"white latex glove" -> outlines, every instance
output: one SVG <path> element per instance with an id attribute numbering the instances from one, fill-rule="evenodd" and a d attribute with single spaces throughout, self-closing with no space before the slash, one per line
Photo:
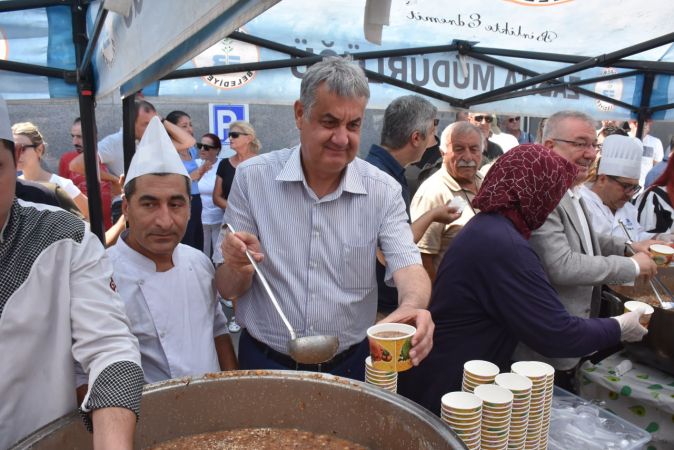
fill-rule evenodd
<path id="1" fill-rule="evenodd" d="M 648 333 L 648 330 L 639 323 L 639 320 L 643 312 L 642 308 L 637 310 L 629 312 L 612 318 L 619 322 L 621 333 L 621 341 L 630 342 L 636 342 L 641 341 L 644 336 Z"/>

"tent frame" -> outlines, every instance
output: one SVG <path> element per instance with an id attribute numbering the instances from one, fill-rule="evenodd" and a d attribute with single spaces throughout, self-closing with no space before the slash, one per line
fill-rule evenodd
<path id="1" fill-rule="evenodd" d="M 565 89 L 621 107 L 637 114 L 638 122 L 637 136 L 642 136 L 644 120 L 655 112 L 674 108 L 674 103 L 650 106 L 655 74 L 674 75 L 674 63 L 655 61 L 629 60 L 624 58 L 674 42 L 674 32 L 662 36 L 613 52 L 592 57 L 481 47 L 469 41 L 455 41 L 448 45 L 432 46 L 349 53 L 357 61 L 413 55 L 454 52 L 487 62 L 525 76 L 525 80 L 484 93 L 461 99 L 369 70 L 364 70 L 371 82 L 384 83 L 448 103 L 451 107 L 467 109 L 479 104 Z M 92 194 L 100 191 L 95 130 L 95 109 L 92 55 L 107 15 L 107 9 L 99 9 L 91 37 L 87 37 L 86 14 L 91 0 L 6 0 L 0 3 L 0 12 L 15 11 L 54 6 L 69 6 L 71 11 L 73 35 L 77 69 L 73 70 L 0 60 L 0 70 L 63 79 L 66 83 L 77 85 L 84 146 L 84 154 L 89 203 L 91 230 L 105 243 L 100 196 Z M 198 77 L 215 73 L 219 74 L 307 66 L 320 61 L 324 56 L 240 32 L 232 32 L 230 38 L 289 55 L 287 59 L 201 68 L 175 70 L 160 79 L 164 80 Z M 583 85 L 601 81 L 628 77 L 642 75 L 644 79 L 639 107 L 584 89 Z M 135 150 L 134 124 L 135 120 L 134 95 L 123 98 L 124 157 L 126 170 Z M 571 64 L 566 67 L 546 73 L 539 73 L 516 64 L 501 60 L 497 56 L 550 61 Z M 561 78 L 594 67 L 611 67 L 633 69 L 627 72 L 566 82 Z"/>

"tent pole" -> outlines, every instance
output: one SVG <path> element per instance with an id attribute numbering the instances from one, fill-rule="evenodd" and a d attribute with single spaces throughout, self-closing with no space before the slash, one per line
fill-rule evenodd
<path id="1" fill-rule="evenodd" d="M 132 159 L 135 152 L 135 118 L 136 120 L 135 104 L 136 94 L 125 96 L 122 101 L 123 117 L 123 138 L 124 160 L 124 173 L 127 173 Z"/>
<path id="2" fill-rule="evenodd" d="M 616 61 L 628 56 L 648 50 L 674 41 L 674 33 L 670 33 L 654 39 L 613 52 L 586 59 L 582 61 L 564 68 L 560 69 L 516 83 L 506 87 L 495 89 L 489 93 L 481 94 L 465 99 L 466 103 L 470 104 L 483 103 L 487 99 L 506 92 L 510 92 L 514 90 L 521 89 L 553 79 L 561 77 L 571 73 L 602 65 L 609 65 Z M 471 50 L 466 49 L 466 52 Z"/>
<path id="3" fill-rule="evenodd" d="M 86 50 L 79 66 L 79 72 L 85 72 L 89 67 L 93 53 L 107 16 L 108 11 L 101 5 L 98 11 L 92 35 L 87 45 Z"/>
<path id="4" fill-rule="evenodd" d="M 0 2 L 0 12 L 5 12 L 22 10 L 31 9 L 54 6 L 66 6 L 71 4 L 71 0 L 5 0 Z"/>
<path id="5" fill-rule="evenodd" d="M 464 101 L 460 99 L 442 94 L 429 89 L 418 86 L 389 77 L 370 70 L 364 69 L 365 74 L 369 79 L 388 84 L 446 102 L 451 106 L 458 107 L 463 107 Z M 296 57 L 310 57 L 319 56 L 312 53 L 257 37 L 238 32 L 234 32 L 229 36 L 233 39 L 281 52 Z"/>
<path id="6" fill-rule="evenodd" d="M 96 143 L 96 131 L 95 106 L 93 84 L 93 70 L 90 66 L 86 72 L 78 72 L 77 84 L 84 152 L 85 173 L 87 188 L 89 213 L 90 229 L 105 246 L 105 237 L 100 189 L 98 158 Z M 73 40 L 75 47 L 77 62 L 81 60 L 86 42 L 86 5 L 78 1 L 72 5 L 71 10 L 73 33 Z"/>
<path id="7" fill-rule="evenodd" d="M 563 87 L 567 88 L 577 93 L 625 108 L 632 111 L 637 111 L 634 106 L 584 88 L 578 87 L 577 85 L 609 79 L 621 78 L 639 74 L 639 71 L 632 71 L 621 74 L 616 74 L 571 82 L 564 82 L 558 79 L 548 80 L 549 86 L 542 86 L 524 91 L 514 91 L 510 93 L 495 96 L 481 102 L 489 101 L 510 99 L 545 92 Z M 513 71 L 521 73 L 528 76 L 538 76 L 542 74 L 486 55 L 478 55 L 468 52 L 467 54 L 473 58 L 494 64 Z"/>
<path id="8" fill-rule="evenodd" d="M 653 73 L 646 73 L 644 79 L 642 91 L 642 96 L 639 109 L 638 110 L 638 123 L 636 133 L 636 137 L 643 139 L 643 127 L 645 120 L 649 118 L 650 114 L 649 108 L 655 77 Z"/>
<path id="9" fill-rule="evenodd" d="M 0 59 L 0 70 L 3 70 L 20 73 L 50 77 L 63 79 L 67 82 L 75 83 L 74 71 L 70 71 L 62 69 L 36 65 Z"/>

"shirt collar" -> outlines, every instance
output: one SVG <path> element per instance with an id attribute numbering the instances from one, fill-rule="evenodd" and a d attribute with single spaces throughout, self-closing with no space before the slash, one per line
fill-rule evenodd
<path id="1" fill-rule="evenodd" d="M 292 153 L 279 173 L 276 177 L 276 181 L 298 182 L 302 182 L 306 189 L 310 189 L 307 183 L 302 167 L 300 146 L 297 146 L 292 149 Z M 348 164 L 338 187 L 333 194 L 326 196 L 326 198 L 338 197 L 343 192 L 349 192 L 355 194 L 367 194 L 366 190 L 356 166 L 356 159 Z"/>
<path id="2" fill-rule="evenodd" d="M 115 247 L 124 258 L 130 263 L 148 272 L 157 272 L 156 265 L 154 261 L 138 252 L 129 246 L 125 241 L 128 235 L 128 230 L 125 230 L 117 241 Z M 180 245 L 179 243 L 174 250 L 172 257 L 173 265 L 175 268 L 178 264 L 178 248 Z"/>
<path id="3" fill-rule="evenodd" d="M 462 188 L 456 180 L 452 177 L 444 163 L 439 170 L 442 178 L 448 187 L 453 191 L 462 191 Z M 479 190 L 483 179 L 483 175 L 477 170 L 475 177 L 475 181 L 477 189 Z"/>
<path id="4" fill-rule="evenodd" d="M 386 167 L 389 171 L 391 173 L 395 174 L 395 178 L 399 180 L 405 180 L 404 173 L 405 175 L 405 169 L 389 152 L 389 151 L 379 145 L 373 144 L 370 150 L 370 155 L 380 161 L 382 166 Z"/>

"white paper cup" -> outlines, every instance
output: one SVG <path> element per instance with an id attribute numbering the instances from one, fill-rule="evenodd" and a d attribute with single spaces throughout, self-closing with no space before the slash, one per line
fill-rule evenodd
<path id="1" fill-rule="evenodd" d="M 464 363 L 464 371 L 473 376 L 479 380 L 486 379 L 492 379 L 499 374 L 499 370 L 498 366 L 488 361 L 478 360 L 471 360 Z"/>
<path id="2" fill-rule="evenodd" d="M 484 406 L 489 407 L 506 407 L 512 404 L 514 398 L 512 393 L 507 389 L 494 385 L 482 385 L 475 388 L 474 394 L 482 400 Z"/>
<path id="3" fill-rule="evenodd" d="M 441 403 L 445 409 L 452 411 L 468 413 L 481 411 L 482 407 L 482 400 L 473 394 L 462 392 L 451 392 L 444 395 L 441 399 Z"/>

